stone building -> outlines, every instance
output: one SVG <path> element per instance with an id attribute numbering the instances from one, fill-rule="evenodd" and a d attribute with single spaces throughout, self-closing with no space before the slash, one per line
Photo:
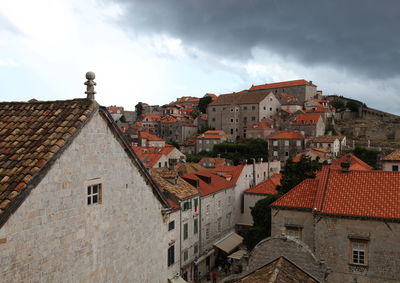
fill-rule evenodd
<path id="1" fill-rule="evenodd" d="M 399 171 L 400 165 L 400 152 L 399 148 L 388 155 L 384 156 L 381 161 L 382 161 L 382 170 L 385 171 Z"/>
<path id="2" fill-rule="evenodd" d="M 298 101 L 302 103 L 305 101 L 310 100 L 316 97 L 317 93 L 317 86 L 312 83 L 312 81 L 308 81 L 301 79 L 303 80 L 295 80 L 291 81 L 281 82 L 253 86 L 248 90 L 252 91 L 256 91 L 260 92 L 265 91 L 272 92 L 275 94 L 279 94 L 283 93 L 294 96 L 298 99 Z"/>
<path id="3" fill-rule="evenodd" d="M 171 145 L 167 144 L 166 146 L 160 147 L 153 147 L 133 146 L 132 148 L 136 155 L 142 162 L 146 168 L 159 168 L 163 167 L 168 168 L 174 168 L 177 164 L 185 162 L 186 156 L 175 147 Z"/>
<path id="4" fill-rule="evenodd" d="M 334 157 L 337 157 L 342 151 L 342 150 L 346 145 L 346 137 L 344 136 L 318 136 L 312 140 L 311 146 L 312 148 L 323 149 L 327 149 L 332 153 Z"/>
<path id="5" fill-rule="evenodd" d="M 234 139 L 242 138 L 246 138 L 246 130 L 247 126 L 262 121 L 262 119 L 274 117 L 279 111 L 280 103 L 272 92 L 264 93 L 260 93 L 245 91 L 221 95 L 211 103 L 207 107 L 208 126 L 217 130 L 221 130 L 228 134 L 231 134 Z"/>
<path id="6" fill-rule="evenodd" d="M 288 238 L 294 238 L 308 246 L 318 259 L 326 264 L 328 272 L 326 276 L 326 282 L 400 282 L 400 247 L 397 242 L 400 237 L 400 211 L 399 206 L 400 198 L 397 184 L 400 184 L 400 173 L 396 172 L 374 171 L 354 171 L 348 170 L 349 163 L 344 163 L 341 170 L 331 169 L 327 166 L 319 173 L 315 179 L 307 179 L 272 204 L 272 235 L 286 234 Z M 290 253 L 285 256 L 292 260 L 296 255 Z M 304 262 L 294 261 L 302 266 Z"/>
<path id="7" fill-rule="evenodd" d="M 247 127 L 246 132 L 246 138 L 259 138 L 265 140 L 271 135 L 277 132 L 278 130 L 274 128 L 274 127 L 273 123 L 261 122 L 257 122 Z"/>
<path id="8" fill-rule="evenodd" d="M 268 137 L 268 146 L 272 160 L 278 160 L 284 163 L 289 157 L 293 157 L 292 158 L 305 149 L 305 136 L 298 132 L 281 131 L 273 136 Z"/>
<path id="9" fill-rule="evenodd" d="M 139 131 L 138 134 L 138 144 L 139 146 L 148 147 L 165 147 L 166 144 L 164 140 L 153 134 L 143 131 Z"/>
<path id="10" fill-rule="evenodd" d="M 106 109 L 94 102 L 94 74 L 87 73 L 88 99 L 78 99 L 63 101 L 29 102 L 4 102 L 0 104 L 0 282 L 24 282 L 28 281 L 45 282 L 166 282 L 170 275 L 179 273 L 179 267 L 168 263 L 168 252 L 170 245 L 165 224 L 171 216 L 172 209 L 126 141 Z"/>
<path id="11" fill-rule="evenodd" d="M 319 113 L 304 113 L 298 114 L 291 120 L 286 130 L 297 131 L 304 135 L 308 139 L 312 139 L 316 137 L 321 136 L 325 134 L 325 124 L 322 117 Z"/>
<path id="12" fill-rule="evenodd" d="M 176 242 L 180 256 L 179 255 L 180 263 L 180 272 L 184 281 L 191 282 L 195 280 L 197 273 L 197 268 L 194 264 L 195 259 L 197 259 L 199 255 L 200 240 L 199 225 L 200 210 L 199 193 L 196 188 L 188 183 L 178 175 L 176 171 L 165 168 L 158 168 L 156 169 L 151 169 L 150 173 L 156 183 L 166 196 L 167 195 L 173 204 L 173 206 L 178 208 L 179 214 L 176 220 L 168 223 L 168 230 L 171 231 L 176 230 L 179 235 Z"/>
<path id="13" fill-rule="evenodd" d="M 184 120 L 178 119 L 170 115 L 160 120 L 159 132 L 159 136 L 166 140 L 168 142 L 172 141 L 176 142 L 180 144 L 187 140 L 187 139 L 192 138 L 197 134 L 197 126 L 193 124 L 193 121 Z"/>
<path id="14" fill-rule="evenodd" d="M 202 134 L 198 135 L 196 139 L 196 153 L 203 151 L 209 152 L 213 150 L 214 145 L 220 144 L 224 142 L 231 141 L 232 141 L 232 135 L 228 134 L 225 134 L 225 132 L 218 130 L 208 130 Z"/>

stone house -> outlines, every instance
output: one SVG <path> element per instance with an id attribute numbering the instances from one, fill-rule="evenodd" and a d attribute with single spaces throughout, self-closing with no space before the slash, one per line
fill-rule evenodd
<path id="1" fill-rule="evenodd" d="M 280 107 L 280 103 L 272 92 L 264 93 L 260 93 L 245 91 L 221 95 L 215 100 L 207 106 L 208 126 L 217 130 L 221 130 L 228 134 L 231 134 L 234 139 L 246 138 L 246 130 L 247 126 L 262 121 L 262 119 L 274 117 L 278 112 Z"/>
<path id="2" fill-rule="evenodd" d="M 310 158 L 312 159 L 310 160 L 317 160 L 317 159 L 322 163 L 324 162 L 331 163 L 332 157 L 332 153 L 330 150 L 322 148 L 311 148 L 299 153 L 293 158 L 293 162 L 298 162 L 300 161 L 302 156 L 304 155 Z"/>
<path id="3" fill-rule="evenodd" d="M 181 120 L 169 115 L 160 120 L 160 127 L 159 125 L 160 132 L 159 136 L 168 141 L 172 141 L 177 142 L 179 145 L 189 138 L 193 138 L 197 133 L 197 126 L 193 124 L 193 121 Z"/>
<path id="4" fill-rule="evenodd" d="M 400 247 L 397 242 L 400 237 L 400 211 L 399 206 L 400 198 L 397 185 L 400 181 L 400 173 L 396 172 L 376 171 L 348 171 L 348 163 L 338 170 L 325 166 L 315 179 L 307 179 L 272 204 L 272 235 L 286 234 L 288 238 L 294 238 L 308 246 L 318 259 L 326 265 L 328 272 L 325 276 L 326 282 L 400 282 Z M 289 258 L 297 255 L 288 253 Z M 305 262 L 295 262 L 301 265 Z"/>
<path id="5" fill-rule="evenodd" d="M 318 136 L 312 140 L 311 147 L 313 148 L 324 149 L 328 149 L 332 153 L 334 157 L 337 157 L 342 151 L 342 150 L 346 145 L 346 137 L 344 136 Z"/>
<path id="6" fill-rule="evenodd" d="M 77 282 L 166 282 L 170 275 L 179 272 L 179 268 L 167 261 L 170 245 L 165 224 L 172 215 L 172 209 L 126 141 L 106 109 L 98 105 L 94 100 L 93 82 L 94 74 L 88 73 L 88 99 L 78 99 L 62 101 L 28 102 L 0 102 L 0 263 L 0 282 L 23 282 L 27 281 L 48 282 L 72 281 Z"/>
<path id="7" fill-rule="evenodd" d="M 342 167 L 342 163 L 348 163 L 350 164 L 349 169 L 351 171 L 359 170 L 360 171 L 368 171 L 373 170 L 373 167 L 369 165 L 363 161 L 353 154 L 349 153 L 337 158 L 332 159 L 330 167 L 332 169 L 341 169 Z"/>
<path id="8" fill-rule="evenodd" d="M 204 157 L 197 163 L 200 164 L 202 167 L 207 168 L 214 168 L 222 166 L 232 166 L 234 165 L 232 160 L 227 159 L 218 157 L 217 158 L 209 157 Z"/>
<path id="9" fill-rule="evenodd" d="M 248 90 L 253 91 L 259 91 L 257 92 L 266 91 L 272 92 L 275 94 L 279 94 L 283 93 L 294 96 L 297 98 L 300 103 L 302 103 L 305 101 L 313 99 L 317 94 L 317 86 L 312 83 L 312 81 L 308 81 L 301 79 L 303 80 L 297 80 L 281 82 L 253 86 Z"/>
<path id="10" fill-rule="evenodd" d="M 246 138 L 259 138 L 265 140 L 266 140 L 268 136 L 277 132 L 277 129 L 275 129 L 273 124 L 272 123 L 262 122 L 257 122 L 247 127 L 246 132 Z"/>
<path id="11" fill-rule="evenodd" d="M 281 131 L 276 134 L 271 136 L 267 138 L 268 143 L 269 153 L 271 156 L 272 160 L 278 160 L 284 163 L 289 157 L 293 157 L 292 158 L 305 149 L 305 136 L 298 132 Z"/>
<path id="12" fill-rule="evenodd" d="M 399 148 L 388 155 L 384 156 L 381 161 L 382 163 L 382 170 L 385 171 L 399 171 L 400 165 L 400 152 Z"/>
<path id="13" fill-rule="evenodd" d="M 320 114 L 318 113 L 302 113 L 297 115 L 291 120 L 289 125 L 288 125 L 287 129 L 293 131 L 297 131 L 304 135 L 308 139 L 312 139 L 316 137 L 321 136 L 325 134 L 325 124 Z"/>
<path id="14" fill-rule="evenodd" d="M 148 132 L 143 131 L 139 131 L 138 134 L 138 145 L 144 147 L 165 147 L 166 144 L 164 140 L 155 135 Z"/>
<path id="15" fill-rule="evenodd" d="M 213 150 L 214 145 L 224 143 L 222 142 L 232 141 L 232 135 L 228 134 L 225 134 L 225 132 L 218 130 L 209 130 L 201 134 L 196 137 L 196 153 L 203 151 L 209 152 Z"/>
<path id="16" fill-rule="evenodd" d="M 169 197 L 174 207 L 177 206 L 179 213 L 177 220 L 168 223 L 168 230 L 171 231 L 176 230 L 179 236 L 175 239 L 178 239 L 179 243 L 177 243 L 179 254 L 180 264 L 180 273 L 185 281 L 190 282 L 194 281 L 197 273 L 197 269 L 193 262 L 199 257 L 200 236 L 199 229 L 200 206 L 199 199 L 199 193 L 196 188 L 188 183 L 178 175 L 176 171 L 165 168 L 158 168 L 156 169 L 151 169 L 150 173 L 155 182 L 165 195 Z"/>
<path id="17" fill-rule="evenodd" d="M 150 131 L 148 132 L 158 135 L 160 134 L 159 123 L 161 119 L 162 115 L 160 114 L 142 114 L 140 118 L 141 118 L 141 126 L 147 129 L 150 129 Z"/>
<path id="18" fill-rule="evenodd" d="M 253 219 L 251 213 L 251 208 L 255 206 L 255 205 L 259 200 L 263 199 L 269 195 L 276 194 L 279 192 L 276 189 L 277 186 L 280 185 L 280 180 L 282 175 L 278 173 L 274 173 L 271 177 L 264 181 L 263 181 L 255 186 L 248 189 L 244 191 L 243 202 L 243 206 L 244 211 L 241 217 L 240 221 L 241 225 L 252 226 L 253 224 Z"/>
<path id="19" fill-rule="evenodd" d="M 133 150 L 137 156 L 142 162 L 146 168 L 160 168 L 164 167 L 169 168 L 174 168 L 177 164 L 185 162 L 186 156 L 175 147 L 171 145 L 167 144 L 163 147 L 154 147 L 132 146 Z"/>

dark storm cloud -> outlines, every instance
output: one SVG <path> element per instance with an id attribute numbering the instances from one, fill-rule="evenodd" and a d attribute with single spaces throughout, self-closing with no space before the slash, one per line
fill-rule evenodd
<path id="1" fill-rule="evenodd" d="M 182 39 L 184 43 L 217 55 L 222 55 L 229 58 L 244 59 L 251 57 L 251 48 L 256 47 L 264 48 L 289 59 L 294 59 L 305 65 L 323 64 L 332 65 L 336 68 L 350 69 L 354 72 L 369 76 L 382 78 L 395 76 L 400 73 L 400 1 L 376 0 L 273 0 L 113 0 L 124 5 L 125 15 L 121 24 L 139 33 L 164 33 Z"/>

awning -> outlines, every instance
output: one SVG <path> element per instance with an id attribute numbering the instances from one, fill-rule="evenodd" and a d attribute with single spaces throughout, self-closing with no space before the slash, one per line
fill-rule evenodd
<path id="1" fill-rule="evenodd" d="M 246 250 L 239 250 L 235 252 L 228 256 L 228 258 L 231 258 L 236 260 L 240 260 L 247 252 Z"/>
<path id="2" fill-rule="evenodd" d="M 215 243 L 214 246 L 220 249 L 228 254 L 238 246 L 242 243 L 243 239 L 241 236 L 233 232 L 221 240 Z"/>
<path id="3" fill-rule="evenodd" d="M 209 251 L 205 254 L 201 256 L 196 260 L 194 262 L 195 265 L 197 265 L 204 260 L 209 256 L 213 254 L 214 253 L 214 249 L 213 249 Z"/>
<path id="4" fill-rule="evenodd" d="M 182 277 L 178 276 L 175 277 L 171 279 L 169 279 L 169 282 L 172 283 L 187 283 L 187 281 L 185 281 Z"/>

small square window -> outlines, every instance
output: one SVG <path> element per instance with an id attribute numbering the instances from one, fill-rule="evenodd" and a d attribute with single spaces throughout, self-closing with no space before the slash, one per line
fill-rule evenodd
<path id="1" fill-rule="evenodd" d="M 286 235 L 294 238 L 297 239 L 301 240 L 302 238 L 302 228 L 300 227 L 286 227 Z"/>
<path id="2" fill-rule="evenodd" d="M 194 247 L 194 254 L 197 255 L 198 251 L 198 244 L 195 244 Z"/>
<path id="3" fill-rule="evenodd" d="M 397 171 L 395 172 L 399 171 L 399 166 L 397 165 L 392 165 L 392 171 Z"/>
<path id="4" fill-rule="evenodd" d="M 101 203 L 101 184 L 94 184 L 96 185 L 91 185 L 87 187 L 88 195 L 87 194 L 88 205 L 96 204 Z"/>
<path id="5" fill-rule="evenodd" d="M 252 106 L 252 110 L 255 110 L 256 107 L 254 106 Z"/>
<path id="6" fill-rule="evenodd" d="M 352 264 L 363 265 L 367 265 L 367 241 L 355 240 L 351 240 L 351 262 Z"/>
<path id="7" fill-rule="evenodd" d="M 186 261 L 188 260 L 188 250 L 185 250 L 183 253 L 183 260 Z"/>

